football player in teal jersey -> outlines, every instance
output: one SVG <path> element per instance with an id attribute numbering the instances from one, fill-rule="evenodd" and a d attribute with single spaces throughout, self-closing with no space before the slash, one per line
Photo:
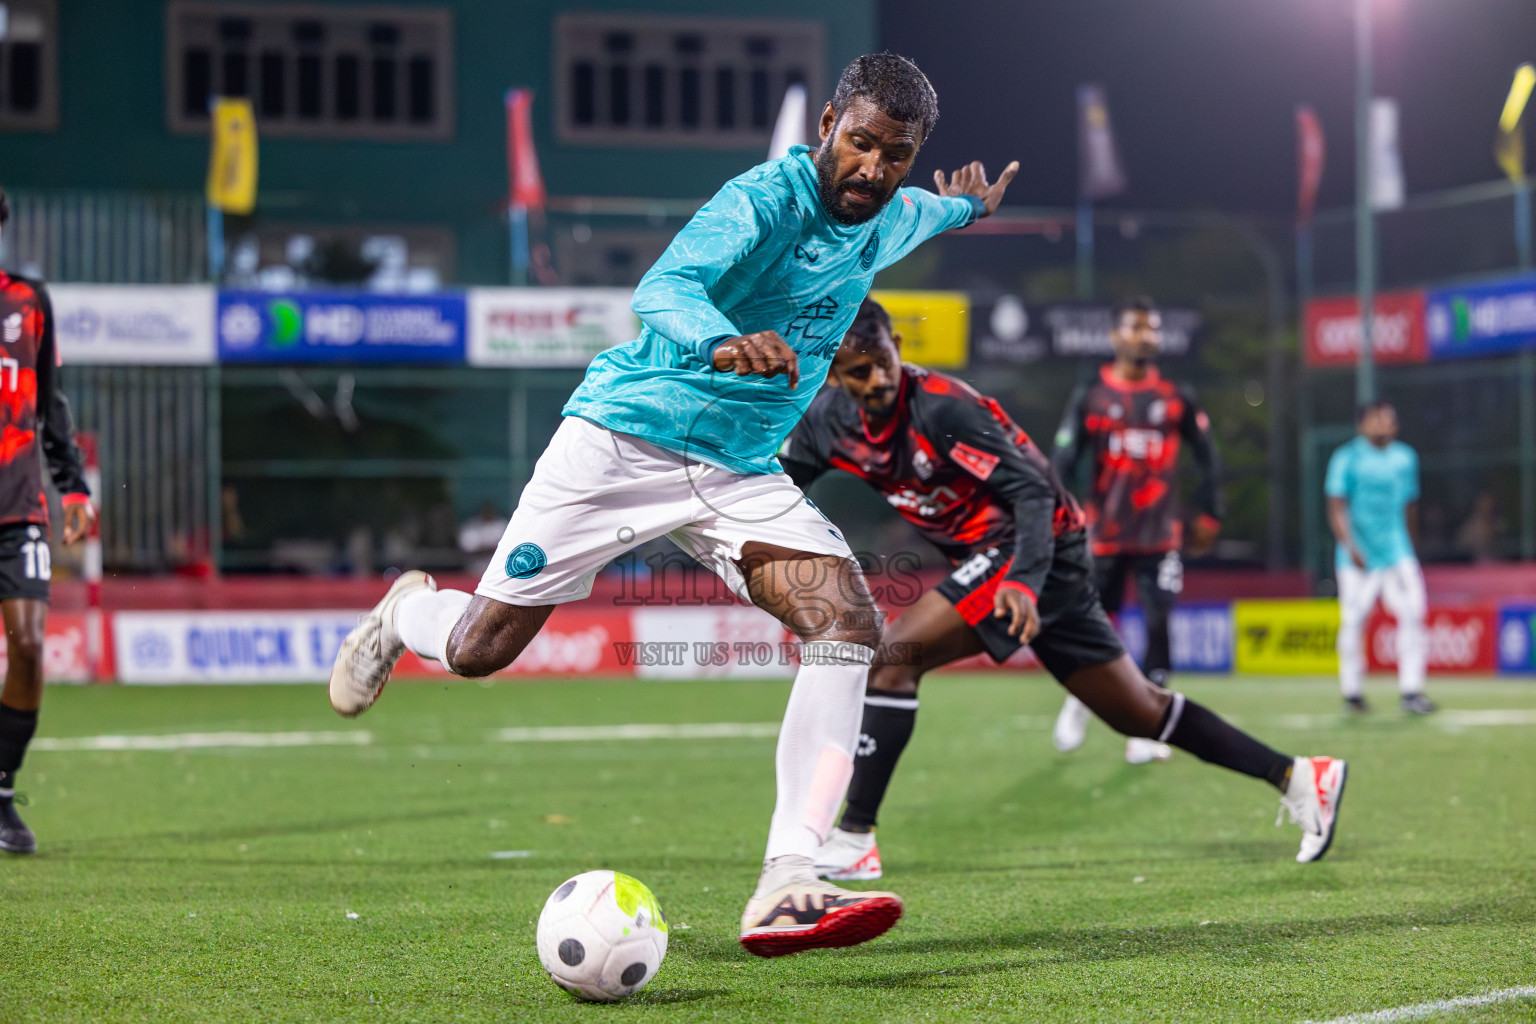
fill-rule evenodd
<path id="1" fill-rule="evenodd" d="M 403 650 L 440 661 L 459 676 L 482 677 L 510 664 L 537 634 L 556 605 L 587 597 L 598 569 L 630 549 L 664 535 L 721 575 L 737 594 L 773 614 L 802 641 L 802 656 L 781 729 L 776 760 L 777 792 L 762 875 L 742 917 L 740 941 L 763 957 L 857 943 L 889 930 L 903 910 L 894 893 L 845 891 L 815 877 L 813 856 L 828 833 L 852 772 L 866 680 L 881 633 L 880 615 L 842 535 L 783 473 L 775 454 L 817 392 L 875 274 L 939 232 L 966 226 L 997 209 L 1017 163 L 989 182 L 979 162 L 936 180 L 938 193 L 902 186 L 938 115 L 935 91 L 911 61 L 884 52 L 858 58 L 845 69 L 821 117 L 819 148 L 801 147 L 732 179 L 699 211 L 640 282 L 632 304 L 643 325 L 638 339 L 599 354 L 564 409 L 564 420 L 535 468 L 494 558 L 474 594 L 439 590 L 424 572 L 405 573 L 345 640 L 332 671 L 330 701 L 341 715 L 358 715 L 374 702 Z"/>
<path id="2" fill-rule="evenodd" d="M 1425 583 L 1415 551 L 1419 489 L 1419 460 L 1414 448 L 1397 440 L 1398 420 L 1392 403 L 1377 400 L 1362 407 L 1358 420 L 1358 435 L 1333 453 L 1328 464 L 1325 483 L 1330 525 L 1337 542 L 1336 568 L 1341 619 L 1337 639 L 1341 687 L 1347 708 L 1358 713 L 1368 710 L 1363 695 L 1365 621 L 1379 597 L 1397 621 L 1397 652 L 1401 709 L 1412 714 L 1431 714 L 1437 707 L 1424 693 L 1427 652 Z"/>

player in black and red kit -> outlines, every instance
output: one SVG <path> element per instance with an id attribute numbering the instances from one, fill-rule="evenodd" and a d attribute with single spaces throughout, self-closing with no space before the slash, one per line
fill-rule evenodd
<path id="1" fill-rule="evenodd" d="M 1166 687 L 1171 667 L 1169 619 L 1184 580 L 1180 551 L 1185 541 L 1177 494 L 1179 455 L 1186 446 L 1200 474 L 1194 501 L 1198 514 L 1190 525 L 1189 550 L 1194 556 L 1207 552 L 1217 536 L 1223 512 L 1218 460 L 1208 418 L 1191 391 L 1162 377 L 1154 363 L 1161 349 L 1161 316 L 1150 299 L 1140 298 L 1118 305 L 1113 312 L 1115 361 L 1102 367 L 1096 379 L 1073 394 L 1059 429 L 1052 461 L 1062 479 L 1071 481 L 1084 455 L 1092 454 L 1092 481 L 1087 504 L 1100 599 L 1109 613 L 1120 611 L 1128 575 L 1134 579 L 1148 637 L 1142 669 L 1155 684 Z M 1058 718 L 1053 738 L 1058 750 L 1071 751 L 1083 743 L 1089 711 L 1069 695 Z M 1167 745 L 1134 738 L 1127 741 L 1126 760 L 1135 764 L 1168 757 Z"/>
<path id="2" fill-rule="evenodd" d="M 819 874 L 836 879 L 878 879 L 882 870 L 873 832 L 880 803 L 916 720 L 918 683 L 927 671 L 983 651 L 1001 663 L 1027 643 L 1058 682 L 1119 731 L 1132 736 L 1160 738 L 1209 761 L 1273 783 L 1304 832 L 1299 860 L 1317 860 L 1329 847 L 1345 764 L 1333 758 L 1294 758 L 1274 751 L 1184 696 L 1152 686 L 1128 656 L 1098 600 L 1083 513 L 1039 449 L 996 403 L 956 379 L 900 362 L 899 341 L 882 306 L 866 298 L 832 365 L 829 387 L 817 396 L 779 454 L 786 472 L 803 488 L 828 469 L 840 469 L 865 480 L 957 566 L 950 576 L 887 626 L 869 678 L 860 741 L 843 817 L 817 858 Z"/>
<path id="3" fill-rule="evenodd" d="M 43 285 L 0 271 L 0 607 L 5 629 L 7 666 L 0 696 L 0 851 L 34 853 L 37 840 L 15 811 L 15 777 L 36 727 L 43 690 L 43 650 L 51 571 L 47 507 L 40 464 L 45 459 L 62 499 L 66 517 L 62 540 L 67 545 L 84 536 L 94 519 L 67 403 L 55 387 L 57 361 L 51 308 Z M 0 191 L 0 232 L 9 218 L 9 204 Z"/>

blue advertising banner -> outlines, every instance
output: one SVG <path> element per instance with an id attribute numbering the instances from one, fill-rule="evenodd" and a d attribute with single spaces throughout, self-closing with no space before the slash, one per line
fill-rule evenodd
<path id="1" fill-rule="evenodd" d="M 1436 290 L 1427 293 L 1426 322 L 1430 359 L 1437 360 L 1504 353 L 1536 345 L 1536 277 L 1523 276 L 1491 282 Z"/>
<path id="2" fill-rule="evenodd" d="M 1173 610 L 1170 620 L 1170 652 L 1174 671 L 1227 673 L 1233 669 L 1233 628 L 1230 604 L 1193 602 L 1179 605 Z M 1146 656 L 1147 636 L 1143 613 L 1139 606 L 1127 606 L 1117 617 L 1117 627 L 1129 653 L 1139 662 Z"/>
<path id="3" fill-rule="evenodd" d="M 219 360 L 226 363 L 286 363 L 457 364 L 465 362 L 466 302 L 463 293 L 436 293 L 428 295 L 384 295 L 338 292 L 279 293 L 223 291 L 218 294 L 217 333 Z"/>
<path id="4" fill-rule="evenodd" d="M 1500 607 L 1497 637 L 1497 654 L 1499 671 L 1507 673 L 1536 673 L 1536 604 L 1512 604 Z"/>

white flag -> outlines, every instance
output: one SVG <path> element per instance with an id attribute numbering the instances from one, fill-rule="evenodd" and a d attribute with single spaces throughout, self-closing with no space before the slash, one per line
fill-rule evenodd
<path id="1" fill-rule="evenodd" d="M 1399 148 L 1399 119 L 1396 101 L 1389 98 L 1377 98 L 1372 101 L 1370 115 L 1371 205 L 1375 210 L 1393 210 L 1402 207 L 1405 197 L 1405 183 Z"/>
<path id="2" fill-rule="evenodd" d="M 792 146 L 806 144 L 806 117 L 807 93 L 804 84 L 794 83 L 787 88 L 773 133 L 768 154 L 769 161 L 787 156 Z"/>

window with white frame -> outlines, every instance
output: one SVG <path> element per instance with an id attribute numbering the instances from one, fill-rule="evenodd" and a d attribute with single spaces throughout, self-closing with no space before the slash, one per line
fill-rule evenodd
<path id="1" fill-rule="evenodd" d="M 757 148 L 767 146 L 787 86 L 798 81 L 806 86 L 816 114 L 824 97 L 825 43 L 820 22 L 595 13 L 561 15 L 555 23 L 555 86 L 558 136 L 564 141 L 601 145 L 727 148 Z"/>
<path id="2" fill-rule="evenodd" d="M 451 13 L 439 8 L 193 2 L 174 0 L 167 7 L 166 106 L 168 125 L 177 132 L 204 133 L 208 130 L 208 100 L 212 96 L 247 97 L 252 101 L 261 133 L 269 135 L 394 140 L 448 139 L 453 129 Z"/>
<path id="3" fill-rule="evenodd" d="M 0 0 L 0 130 L 49 130 L 57 126 L 57 37 L 55 0 Z"/>

